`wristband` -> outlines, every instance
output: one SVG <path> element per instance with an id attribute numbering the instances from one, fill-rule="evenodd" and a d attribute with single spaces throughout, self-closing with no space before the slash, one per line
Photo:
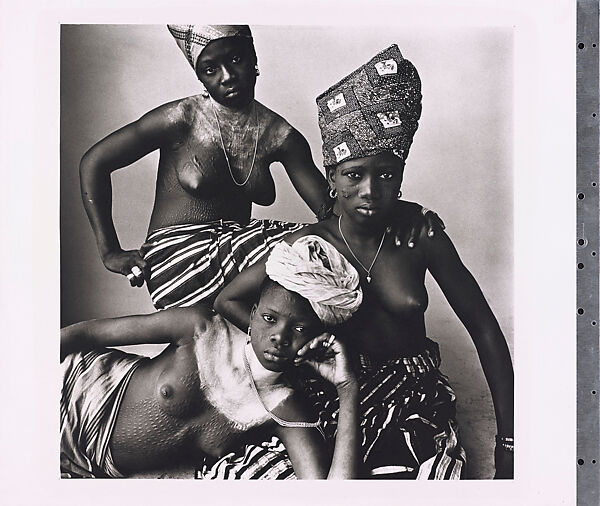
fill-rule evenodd
<path id="1" fill-rule="evenodd" d="M 504 436 L 496 435 L 496 444 L 497 448 L 499 446 L 506 451 L 512 453 L 514 452 L 514 437 L 510 436 Z"/>

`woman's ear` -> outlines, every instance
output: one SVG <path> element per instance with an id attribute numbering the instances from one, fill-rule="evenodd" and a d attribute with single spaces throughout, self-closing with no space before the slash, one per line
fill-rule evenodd
<path id="1" fill-rule="evenodd" d="M 336 169 L 335 167 L 331 168 L 327 168 L 326 171 L 327 177 L 327 181 L 329 184 L 330 188 L 334 188 L 334 181 L 335 177 Z"/>

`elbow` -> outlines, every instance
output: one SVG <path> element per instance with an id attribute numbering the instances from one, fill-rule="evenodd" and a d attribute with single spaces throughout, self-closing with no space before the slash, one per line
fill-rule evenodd
<path id="1" fill-rule="evenodd" d="M 213 305 L 214 310 L 219 314 L 223 316 L 227 316 L 226 315 L 227 300 L 222 296 L 222 291 L 216 298 Z"/>
<path id="2" fill-rule="evenodd" d="M 93 161 L 94 158 L 93 153 L 94 147 L 91 147 L 82 157 L 79 166 L 79 172 L 81 180 L 83 181 L 85 177 L 91 172 L 94 164 Z"/>

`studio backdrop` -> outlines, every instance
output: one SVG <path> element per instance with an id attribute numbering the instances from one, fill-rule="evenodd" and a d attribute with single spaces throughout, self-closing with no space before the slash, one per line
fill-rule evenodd
<path id="1" fill-rule="evenodd" d="M 458 29 L 372 26 L 252 26 L 260 71 L 255 98 L 285 118 L 308 139 L 317 167 L 322 161 L 315 97 L 391 43 L 397 43 L 403 53 L 416 67 L 422 79 L 423 112 L 407 162 L 402 190 L 405 198 L 433 209 L 441 216 L 463 260 L 478 281 L 505 334 L 511 350 L 513 343 L 513 52 L 513 33 L 507 28 L 471 28 Z M 200 92 L 198 80 L 164 25 L 63 25 L 61 29 L 61 145 L 60 156 L 61 178 L 61 322 L 63 326 L 80 320 L 152 312 L 153 308 L 146 288 L 131 288 L 126 278 L 104 269 L 81 200 L 78 169 L 81 157 L 95 142 L 161 104 Z M 431 278 L 427 280 L 430 302 L 426 317 L 428 335 L 440 343 L 443 367 L 458 395 L 458 417 L 469 458 L 469 477 L 476 478 L 493 476 L 492 453 L 496 428 L 490 396 L 472 341 Z M 153 203 L 159 152 L 154 152 L 132 165 L 113 173 L 113 219 L 123 249 L 139 248 L 145 238 Z M 279 163 L 272 166 L 277 189 L 277 201 L 267 208 L 255 206 L 252 216 L 298 222 L 314 221 L 314 216 L 296 193 Z M 157 351 L 148 346 L 140 351 L 152 354 Z"/>

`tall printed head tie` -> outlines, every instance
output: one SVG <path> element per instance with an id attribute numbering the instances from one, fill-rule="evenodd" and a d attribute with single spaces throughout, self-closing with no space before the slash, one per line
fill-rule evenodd
<path id="1" fill-rule="evenodd" d="M 167 27 L 181 50 L 194 70 L 195 71 L 198 57 L 204 48 L 212 41 L 224 38 L 233 37 L 242 37 L 252 41 L 252 35 L 249 26 L 245 25 L 173 25 L 169 24 Z"/>
<path id="2" fill-rule="evenodd" d="M 375 155 L 385 151 L 390 151 L 405 160 L 408 154 L 421 114 L 421 82 L 417 71 L 410 61 L 403 57 L 397 45 L 394 44 L 378 54 L 368 62 L 344 78 L 317 97 L 319 123 L 323 144 L 324 166 L 329 167 L 347 160 Z"/>

